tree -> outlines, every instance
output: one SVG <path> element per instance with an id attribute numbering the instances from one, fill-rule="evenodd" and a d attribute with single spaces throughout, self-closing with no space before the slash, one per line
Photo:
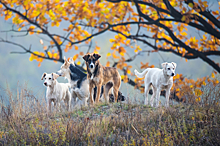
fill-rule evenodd
<path id="1" fill-rule="evenodd" d="M 39 66 L 44 59 L 63 62 L 63 51 L 67 52 L 74 47 L 77 51 L 79 43 L 84 43 L 89 46 L 88 50 L 83 50 L 78 54 L 74 54 L 73 59 L 75 60 L 90 50 L 92 38 L 108 31 L 115 32 L 115 37 L 109 40 L 112 44 L 112 53 L 108 53 L 107 57 L 111 56 L 117 61 L 113 62 L 113 66 L 118 68 L 123 72 L 122 79 L 130 84 L 143 91 L 142 81 L 139 79 L 131 80 L 127 77 L 132 75 L 130 62 L 134 61 L 137 56 L 144 52 L 151 53 L 159 51 L 170 52 L 186 59 L 193 59 L 200 58 L 215 69 L 213 75 L 220 71 L 219 63 L 212 60 L 209 56 L 215 55 L 220 56 L 219 41 L 220 35 L 219 31 L 220 25 L 219 21 L 220 17 L 218 10 L 210 10 L 208 2 L 200 0 L 196 1 L 192 0 L 147 0 L 143 1 L 135 0 L 115 0 L 99 1 L 83 0 L 85 1 L 70 0 L 66 1 L 56 0 L 1 0 L 0 3 L 0 14 L 8 21 L 12 19 L 14 27 L 10 30 L 19 34 L 30 35 L 36 34 L 50 40 L 50 44 L 45 45 L 42 39 L 39 40 L 42 45 L 42 51 L 35 51 L 35 48 L 31 46 L 27 48 L 16 42 L 12 42 L 1 37 L 1 42 L 9 43 L 20 47 L 25 51 L 19 53 L 31 53 L 30 61 L 35 60 L 39 62 Z M 181 85 L 188 89 L 192 84 L 196 87 L 204 85 L 208 78 L 206 77 L 198 81 L 188 80 L 190 82 L 185 84 L 185 79 L 181 74 L 176 76 L 174 90 L 180 97 L 179 89 Z M 62 33 L 56 33 L 50 30 L 51 27 L 58 27 L 63 24 L 69 25 L 64 29 Z M 138 45 L 132 46 L 137 42 L 141 42 L 148 45 L 153 50 L 144 50 Z M 189 36 L 188 29 L 198 32 L 196 36 Z M 152 67 L 145 63 L 141 62 L 141 68 Z M 97 44 L 94 51 L 102 49 Z M 211 81 L 216 85 L 218 82 L 216 79 Z M 201 90 L 199 89 L 197 96 L 199 98 Z M 133 53 L 127 53 L 129 48 Z M 195 95 L 195 89 L 190 88 Z M 110 62 L 107 62 L 106 66 L 110 66 Z M 82 70 L 84 66 L 79 66 Z"/>

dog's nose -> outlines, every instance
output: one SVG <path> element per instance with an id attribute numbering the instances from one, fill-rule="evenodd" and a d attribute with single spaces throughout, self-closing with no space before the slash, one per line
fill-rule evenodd
<path id="1" fill-rule="evenodd" d="M 48 83 L 44 82 L 44 85 L 47 86 L 47 84 Z"/>
<path id="2" fill-rule="evenodd" d="M 60 72 L 56 72 L 56 75 L 57 73 L 60 77 L 62 75 Z"/>
<path id="3" fill-rule="evenodd" d="M 174 76 L 174 73 L 172 73 L 171 76 Z"/>
<path id="4" fill-rule="evenodd" d="M 94 67 L 92 63 L 90 66 L 90 68 L 93 68 Z"/>

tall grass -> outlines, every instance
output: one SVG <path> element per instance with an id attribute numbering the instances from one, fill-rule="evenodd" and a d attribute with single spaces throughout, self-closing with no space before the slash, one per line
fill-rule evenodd
<path id="1" fill-rule="evenodd" d="M 20 88 L 14 93 L 8 89 L 6 89 L 9 104 L 5 105 L 3 97 L 0 102 L 1 107 L 0 112 L 0 145 L 220 145 L 220 110 L 219 106 L 220 100 L 220 85 L 217 85 L 215 88 L 210 85 L 205 89 L 200 101 L 192 103 L 182 103 L 166 108 L 165 107 L 153 108 L 148 106 L 129 103 L 116 103 L 110 104 L 102 103 L 98 104 L 93 107 L 83 107 L 80 109 L 69 112 L 64 111 L 60 112 L 57 111 L 47 115 L 46 108 L 46 103 L 43 96 L 36 97 L 34 94 L 25 87 Z"/>

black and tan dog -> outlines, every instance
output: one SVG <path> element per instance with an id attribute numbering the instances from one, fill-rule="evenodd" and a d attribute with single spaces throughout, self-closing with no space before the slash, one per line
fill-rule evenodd
<path id="1" fill-rule="evenodd" d="M 110 88 L 109 88 L 107 83 L 110 82 L 114 83 L 113 84 L 113 91 L 115 99 L 114 101 L 117 102 L 118 94 L 119 89 L 121 84 L 121 78 L 119 73 L 116 68 L 110 67 L 105 67 L 100 64 L 99 59 L 101 57 L 100 55 L 95 53 L 90 53 L 92 54 L 87 54 L 83 56 L 83 58 L 86 62 L 87 68 L 88 75 L 87 73 L 87 79 L 89 80 L 89 84 L 90 100 L 92 104 L 94 102 L 92 96 L 92 90 L 96 85 L 97 89 L 97 92 L 95 100 L 97 103 L 99 100 L 102 85 L 105 85 L 104 89 L 103 87 L 104 93 L 104 97 L 107 102 L 109 101 L 108 93 L 109 93 Z"/>

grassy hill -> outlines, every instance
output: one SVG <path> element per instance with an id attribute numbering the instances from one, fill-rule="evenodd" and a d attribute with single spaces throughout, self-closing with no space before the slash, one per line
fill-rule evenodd
<path id="1" fill-rule="evenodd" d="M 220 109 L 219 105 L 220 97 L 220 90 L 219 85 L 215 89 L 211 88 L 207 90 L 200 102 L 192 103 L 182 103 L 175 105 L 171 105 L 169 108 L 161 107 L 156 108 L 135 103 L 128 100 L 124 103 L 100 103 L 90 107 L 82 107 L 69 112 L 63 111 L 58 111 L 54 109 L 53 113 L 47 114 L 45 100 L 41 94 L 35 95 L 26 88 L 19 89 L 15 92 L 7 91 L 8 98 L 10 102 L 9 106 L 4 106 L 4 100 L 0 101 L 1 108 L 0 113 L 0 145 L 219 145 L 220 141 L 219 137 L 220 133 Z"/>

